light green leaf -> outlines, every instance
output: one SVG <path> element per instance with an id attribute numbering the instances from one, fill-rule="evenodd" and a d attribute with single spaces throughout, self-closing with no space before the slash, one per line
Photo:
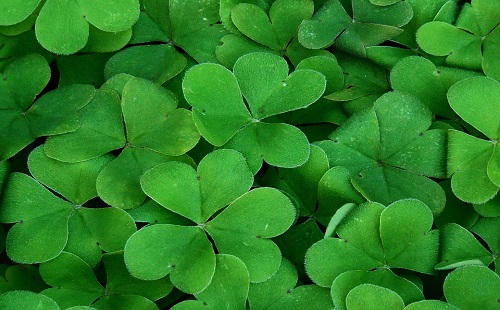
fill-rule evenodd
<path id="1" fill-rule="evenodd" d="M 479 263 L 488 266 L 493 260 L 492 256 L 469 231 L 457 224 L 453 223 L 447 223 L 441 230 L 440 263 L 434 267 L 438 270 L 454 268 L 457 263 L 464 262 L 471 262 L 475 261 L 475 264 Z"/>
<path id="2" fill-rule="evenodd" d="M 462 132 L 454 130 L 450 130 L 448 136 L 448 147 L 449 151 L 448 158 L 448 173 L 452 174 L 452 189 L 454 194 L 461 200 L 477 204 L 481 204 L 486 202 L 494 197 L 499 189 L 488 176 L 487 169 L 489 161 L 493 158 L 494 144 L 488 141 L 480 139 Z M 473 186 L 469 181 L 474 180 Z"/>
<path id="3" fill-rule="evenodd" d="M 224 144 L 243 126 L 250 123 L 251 117 L 242 99 L 237 80 L 231 72 L 222 66 L 215 64 L 201 64 L 194 67 L 187 72 L 183 81 L 183 92 L 186 99 L 193 108 L 193 116 L 197 127 L 205 139 L 213 145 L 220 146 Z"/>
<path id="4" fill-rule="evenodd" d="M 341 3 L 337 0 L 329 0 L 324 3 L 322 7 L 317 10 L 312 19 L 304 22 L 300 26 L 298 32 L 298 41 L 305 47 L 311 49 L 321 49 L 329 46 L 333 44 L 335 40 L 341 33 L 352 21 L 351 17 L 346 12 Z"/>
<path id="5" fill-rule="evenodd" d="M 150 169 L 162 163 L 173 161 L 179 161 L 189 163 L 193 161 L 187 156 L 181 156 L 177 157 L 167 156 L 144 148 L 132 147 L 126 147 L 119 156 L 107 165 L 98 176 L 96 185 L 98 194 L 103 201 L 112 206 L 124 209 L 130 209 L 138 206 L 142 204 L 146 198 L 146 194 L 142 190 L 140 184 L 140 179 L 143 174 Z"/>
<path id="6" fill-rule="evenodd" d="M 58 54 L 67 55 L 75 53 L 84 47 L 87 42 L 89 34 L 89 26 L 82 13 L 77 1 L 71 0 L 47 0 L 42 8 L 36 21 L 35 29 L 37 40 L 43 47 L 51 52 Z"/>
<path id="7" fill-rule="evenodd" d="M 48 83 L 51 76 L 51 71 L 46 59 L 38 54 L 29 54 L 25 56 L 17 58 L 6 67 L 3 73 L 5 84 L 10 89 L 10 94 L 5 94 L 5 96 L 11 96 L 16 102 L 16 104 L 21 110 L 26 111 L 35 99 L 46 86 Z M 5 12 L 5 11 L 0 8 L 0 12 Z"/>
<path id="8" fill-rule="evenodd" d="M 128 239 L 136 230 L 135 224 L 131 216 L 121 209 L 112 207 L 108 208 L 78 208 L 70 218 L 68 224 L 69 237 L 66 246 L 64 250 L 78 256 L 93 268 L 98 265 L 102 257 L 102 252 L 113 252 L 123 250 L 125 244 Z"/>
<path id="9" fill-rule="evenodd" d="M 29 291 L 13 291 L 4 293 L 0 295 L 0 308 L 7 310 L 30 309 L 58 310 L 60 309 L 56 302 L 50 298 L 41 294 L 34 293 Z"/>
<path id="10" fill-rule="evenodd" d="M 345 218 L 345 217 L 357 207 L 357 205 L 353 203 L 346 203 L 336 211 L 334 215 L 331 218 L 327 226 L 324 236 L 325 240 L 327 238 L 334 237 L 334 234 L 336 234 L 336 230 L 338 226 Z"/>
<path id="11" fill-rule="evenodd" d="M 424 298 L 423 294 L 417 286 L 407 279 L 398 276 L 388 269 L 379 269 L 375 271 L 366 271 L 356 270 L 345 272 L 336 278 L 331 287 L 331 296 L 336 307 L 341 310 L 346 310 L 346 298 L 350 291 L 359 285 L 366 284 L 370 284 L 379 286 L 393 291 L 401 297 L 406 305 L 407 304 L 425 299 Z"/>
<path id="12" fill-rule="evenodd" d="M 242 260 L 249 270 L 251 282 L 256 283 L 262 282 L 270 278 L 279 268 L 281 261 L 281 254 L 279 249 L 273 242 L 267 239 L 283 234 L 292 224 L 295 219 L 295 208 L 287 196 L 275 189 L 265 187 L 252 190 L 237 199 L 214 219 L 206 224 L 206 230 L 213 238 L 220 253 L 235 255 Z"/>
<path id="13" fill-rule="evenodd" d="M 346 296 L 346 306 L 348 310 L 373 309 L 402 310 L 404 307 L 404 303 L 401 297 L 395 292 L 389 289 L 377 285 L 369 284 L 361 284 L 352 289 Z"/>
<path id="14" fill-rule="evenodd" d="M 450 304 L 437 300 L 422 300 L 408 305 L 403 309 L 406 310 L 457 310 L 459 309 Z"/>
<path id="15" fill-rule="evenodd" d="M 251 309 L 265 309 L 284 296 L 296 286 L 298 278 L 297 272 L 292 264 L 283 257 L 279 270 L 269 279 L 260 283 L 251 283 L 248 295 L 248 299 Z"/>
<path id="16" fill-rule="evenodd" d="M 131 28 L 138 19 L 139 17 L 139 1 L 137 0 L 77 0 L 77 2 L 85 19 L 100 30 L 108 32 L 119 32 Z"/>
<path id="17" fill-rule="evenodd" d="M 130 237 L 125 247 L 124 257 L 127 268 L 132 276 L 145 280 L 154 280 L 161 279 L 170 273 L 170 279 L 175 286 L 184 292 L 193 294 L 201 292 L 210 284 L 216 268 L 216 258 L 211 244 L 203 230 L 195 226 L 188 227 L 165 224 L 158 224 L 143 228 Z"/>
<path id="18" fill-rule="evenodd" d="M 5 223 L 16 223 L 8 232 L 6 243 L 7 255 L 15 262 L 32 264 L 49 260 L 59 255 L 67 242 L 68 234 L 67 218 L 73 211 L 73 206 L 69 203 L 58 198 L 29 176 L 19 173 L 12 173 L 8 181 L 3 196 L 2 207 L 0 211 L 0 222 Z M 45 225 L 49 220 L 52 225 Z"/>
<path id="19" fill-rule="evenodd" d="M 452 108 L 460 117 L 480 131 L 492 140 L 498 140 L 500 136 L 500 83 L 490 78 L 484 77 L 473 77 L 459 82 L 453 85 L 448 92 L 448 99 Z M 477 113 L 474 111 L 481 111 L 481 113 Z"/>
<path id="20" fill-rule="evenodd" d="M 328 290 L 315 285 L 303 285 L 294 289 L 289 293 L 285 295 L 266 309 L 273 310 L 285 309 L 296 310 L 304 309 L 308 308 L 317 309 L 333 310 L 334 308 L 331 298 L 328 295 Z"/>
<path id="21" fill-rule="evenodd" d="M 28 157 L 28 167 L 31 174 L 39 181 L 48 187 L 60 194 L 73 203 L 80 205 L 97 196 L 97 192 L 95 186 L 97 177 L 101 170 L 115 157 L 111 155 L 106 155 L 82 162 L 76 163 L 67 163 L 55 160 L 47 156 L 44 151 L 44 147 L 40 146 L 33 150 Z"/>
<path id="22" fill-rule="evenodd" d="M 319 72 L 308 69 L 304 69 L 296 70 L 288 76 L 288 65 L 284 59 L 276 55 L 265 53 L 253 53 L 241 57 L 236 62 L 234 66 L 234 74 L 237 79 L 242 92 L 246 99 L 254 118 L 261 119 L 274 115 L 283 113 L 307 107 L 320 98 L 324 91 L 326 86 L 326 81 L 324 76 Z"/>
<path id="23" fill-rule="evenodd" d="M 3 1 L 0 5 L 0 25 L 4 26 L 13 25 L 21 22 L 27 18 L 37 7 L 42 0 L 31 0 L 27 1 L 23 0 L 9 0 L 7 1 Z"/>
<path id="24" fill-rule="evenodd" d="M 216 309 L 241 309 L 245 308 L 250 282 L 248 271 L 244 263 L 238 258 L 234 256 L 225 254 L 218 254 L 216 257 L 216 266 L 214 275 L 210 284 L 205 290 L 195 295 L 196 299 L 203 301 L 203 303 Z"/>
<path id="25" fill-rule="evenodd" d="M 90 25 L 89 32 L 89 38 L 86 45 L 80 52 L 84 53 L 86 52 L 90 52 L 105 53 L 117 51 L 123 48 L 130 41 L 132 34 L 132 29 L 127 29 L 122 31 L 116 32 L 107 32 L 100 30 L 94 26 Z"/>
<path id="26" fill-rule="evenodd" d="M 461 309 L 497 309 L 500 296 L 500 277 L 488 268 L 483 266 L 466 266 L 452 271 L 446 278 L 443 285 L 444 293 L 447 301 L 451 304 Z"/>

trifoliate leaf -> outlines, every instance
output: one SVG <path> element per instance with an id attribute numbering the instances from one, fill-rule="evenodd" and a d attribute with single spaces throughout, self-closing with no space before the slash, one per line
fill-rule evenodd
<path id="1" fill-rule="evenodd" d="M 77 2 L 85 19 L 100 30 L 108 32 L 116 32 L 123 31 L 132 27 L 139 17 L 139 0 L 115 0 L 111 1 L 97 0 L 86 1 L 82 0 L 77 0 Z"/>

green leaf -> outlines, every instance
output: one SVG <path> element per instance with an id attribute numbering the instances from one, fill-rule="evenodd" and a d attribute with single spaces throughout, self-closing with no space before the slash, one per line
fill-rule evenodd
<path id="1" fill-rule="evenodd" d="M 10 291 L 12 292 L 7 292 L 0 295 L 0 308 L 7 310 L 30 309 L 58 310 L 60 309 L 56 302 L 50 298 L 41 294 L 39 294 L 27 291 Z"/>
<path id="2" fill-rule="evenodd" d="M 488 268 L 483 266 L 467 266 L 455 270 L 448 274 L 443 284 L 444 294 L 449 303 L 461 309 L 477 309 L 478 307 L 482 309 L 494 309 L 498 308 L 498 301 L 500 298 L 500 277 Z"/>
<path id="3" fill-rule="evenodd" d="M 14 110 L 0 110 L 0 142 L 2 146 L 0 149 L 0 160 L 3 161 L 12 157 L 35 140 L 32 136 L 29 130 L 29 124 L 22 112 Z"/>
<path id="4" fill-rule="evenodd" d="M 98 265 L 102 257 L 102 252 L 113 252 L 123 250 L 126 242 L 131 235 L 136 231 L 136 227 L 132 217 L 122 210 L 117 208 L 112 207 L 110 208 L 78 208 L 71 217 L 68 224 L 69 237 L 66 246 L 64 250 L 78 256 L 93 268 Z"/>
<path id="5" fill-rule="evenodd" d="M 288 75 L 288 65 L 284 59 L 276 55 L 265 53 L 253 53 L 241 57 L 236 62 L 234 66 L 234 74 L 237 79 L 242 92 L 245 97 L 254 118 L 261 119 L 271 116 L 307 107 L 320 98 L 324 91 L 326 86 L 326 81 L 324 76 L 319 72 L 308 69 L 299 69 Z"/>
<path id="6" fill-rule="evenodd" d="M 68 236 L 67 218 L 73 211 L 73 206 L 69 203 L 58 198 L 53 195 L 39 183 L 27 175 L 19 173 L 13 173 L 7 182 L 0 212 L 0 222 L 5 223 L 16 223 L 8 232 L 6 243 L 7 255 L 15 262 L 32 264 L 47 261 L 59 255 L 66 244 Z M 49 221 L 50 225 L 45 224 Z"/>
<path id="7" fill-rule="evenodd" d="M 26 111 L 36 98 L 47 85 L 51 76 L 51 71 L 46 59 L 38 54 L 29 54 L 22 57 L 17 58 L 6 67 L 3 73 L 5 84 L 10 89 L 10 95 L 15 100 L 18 107 L 24 111 Z M 0 12 L 5 12 L 5 10 L 0 10 Z"/>
<path id="8" fill-rule="evenodd" d="M 483 204 L 474 204 L 473 206 L 475 211 L 483 216 L 488 217 L 493 217 L 500 216 L 500 195 L 497 194 L 497 195 L 487 202 Z"/>
<path id="9" fill-rule="evenodd" d="M 435 267 L 437 270 L 450 269 L 454 268 L 455 264 L 463 262 L 475 260 L 477 265 L 478 262 L 488 266 L 493 260 L 492 256 L 469 231 L 457 224 L 453 223 L 448 223 L 441 230 L 441 234 L 440 263 Z"/>
<path id="10" fill-rule="evenodd" d="M 437 300 L 423 300 L 421 301 L 415 302 L 408 305 L 403 309 L 405 310 L 457 310 L 459 309 L 450 304 Z"/>
<path id="11" fill-rule="evenodd" d="M 272 310 L 285 309 L 296 310 L 305 309 L 310 307 L 313 309 L 318 309 L 333 310 L 334 308 L 331 298 L 328 295 L 328 290 L 315 285 L 303 285 L 294 289 L 289 293 L 285 295 L 277 301 L 271 305 L 268 309 Z"/>
<path id="12" fill-rule="evenodd" d="M 123 88 L 121 104 L 125 123 L 128 143 L 132 146 L 145 147 L 163 154 L 171 156 L 178 156 L 182 155 L 195 146 L 199 138 L 199 134 L 192 119 L 191 111 L 180 109 L 175 110 L 177 103 L 175 96 L 164 88 L 144 79 L 131 79 Z"/>
<path id="13" fill-rule="evenodd" d="M 60 88 L 45 94 L 32 105 L 26 112 L 26 117 L 30 125 L 30 130 L 34 137 L 61 134 L 77 130 L 80 126 L 78 111 L 89 103 L 93 98 L 96 92 L 91 85 L 75 84 L 67 87 Z"/>
<path id="14" fill-rule="evenodd" d="M 242 260 L 249 270 L 251 282 L 256 283 L 262 282 L 270 278 L 279 268 L 281 261 L 281 254 L 279 248 L 269 239 L 285 232 L 292 224 L 295 219 L 295 208 L 289 199 L 281 192 L 272 188 L 257 188 L 243 195 L 237 199 L 214 219 L 206 224 L 206 230 L 214 240 L 219 252 L 236 256 Z"/>
<path id="15" fill-rule="evenodd" d="M 377 285 L 369 284 L 361 284 L 352 289 L 346 296 L 346 307 L 351 310 L 362 309 L 381 309 L 379 308 L 394 310 L 402 310 L 404 307 L 404 303 L 401 297 L 395 292 L 389 289 Z"/>
<path id="16" fill-rule="evenodd" d="M 448 92 L 448 99 L 452 108 L 460 117 L 480 131 L 492 140 L 498 140 L 500 137 L 500 98 L 500 83 L 490 78 L 484 77 L 473 77 L 459 82 L 453 85 Z M 476 113 L 473 111 L 481 111 L 481 113 Z"/>
<path id="17" fill-rule="evenodd" d="M 167 44 L 161 44 L 157 45 L 143 45 L 133 46 L 122 50 L 112 56 L 106 64 L 104 74 L 107 80 L 119 73 L 126 73 L 141 78 L 147 79 L 159 84 L 162 84 L 179 74 L 186 66 L 187 61 L 185 57 L 176 51 L 175 47 Z"/>
<path id="18" fill-rule="evenodd" d="M 77 0 L 77 2 L 85 19 L 100 30 L 108 32 L 119 32 L 131 28 L 138 19 L 139 17 L 139 0 L 114 0 L 110 1 L 98 0 Z"/>
<path id="19" fill-rule="evenodd" d="M 71 0 L 47 0 L 42 8 L 36 21 L 35 30 L 37 39 L 42 46 L 51 52 L 58 54 L 67 55 L 75 53 L 85 46 L 87 42 L 89 34 L 89 26 L 82 13 L 77 1 Z"/>
<path id="20" fill-rule="evenodd" d="M 313 70 L 318 72 L 324 75 L 327 83 L 324 94 L 330 94 L 334 92 L 342 89 L 344 84 L 344 75 L 342 69 L 338 63 L 335 57 L 319 56 L 313 56 L 303 60 L 296 66 L 296 70 L 307 69 Z"/>
<path id="21" fill-rule="evenodd" d="M 284 50 L 290 41 L 295 35 L 298 28 L 302 21 L 311 17 L 313 13 L 313 2 L 309 0 L 292 1 L 290 0 L 280 0 L 273 3 L 269 11 L 269 16 L 260 8 L 254 4 L 246 3 L 241 3 L 234 6 L 231 11 L 231 19 L 235 26 L 245 35 L 253 40 L 274 50 Z"/>
<path id="22" fill-rule="evenodd" d="M 97 177 L 101 170 L 115 157 L 111 155 L 106 155 L 82 162 L 76 163 L 67 163 L 55 160 L 47 156 L 44 151 L 44 147 L 40 146 L 33 150 L 28 157 L 28 167 L 31 174 L 39 181 L 56 192 L 60 194 L 73 203 L 80 205 L 97 196 L 97 191 L 95 186 Z"/>
<path id="23" fill-rule="evenodd" d="M 317 10 L 312 19 L 304 22 L 300 25 L 298 33 L 298 41 L 305 47 L 311 49 L 321 49 L 329 46 L 333 44 L 335 40 L 341 33 L 352 21 L 351 17 L 346 12 L 341 3 L 337 0 L 329 0 L 324 3 L 322 7 Z"/>
<path id="24" fill-rule="evenodd" d="M 203 301 L 203 303 L 216 309 L 241 309 L 245 308 L 250 282 L 248 271 L 244 263 L 238 258 L 234 256 L 225 254 L 218 254 L 216 257 L 216 266 L 214 275 L 210 284 L 205 290 L 195 295 L 196 299 Z"/>
<path id="25" fill-rule="evenodd" d="M 0 277 L 0 292 L 14 291 L 23 290 L 35 292 L 39 292 L 48 287 L 47 285 L 40 276 L 38 268 L 32 265 L 13 265 L 11 266 L 6 266 L 5 273 L 1 279 Z"/>
<path id="26" fill-rule="evenodd" d="M 91 305 L 96 309 L 101 310 L 111 310 L 115 309 L 132 310 L 136 309 L 153 310 L 159 310 L 158 306 L 150 300 L 142 296 L 132 295 L 113 295 L 109 296 L 104 296 Z"/>
<path id="27" fill-rule="evenodd" d="M 105 32 L 91 25 L 89 29 L 89 38 L 86 45 L 80 52 L 91 52 L 104 53 L 117 51 L 123 48 L 130 41 L 132 34 L 132 29 L 127 29 L 122 31 L 116 32 Z"/>
<path id="28" fill-rule="evenodd" d="M 384 250 L 387 263 L 390 267 L 404 268 L 424 273 L 433 273 L 433 267 L 438 262 L 439 230 L 431 230 L 433 219 L 432 213 L 428 206 L 419 200 L 408 199 L 393 203 L 383 210 L 380 216 L 380 236 Z"/>
<path id="29" fill-rule="evenodd" d="M 167 278 L 163 278 L 156 280 L 148 281 L 142 280 L 132 277 L 126 268 L 124 261 L 123 252 L 118 252 L 103 254 L 103 261 L 106 268 L 106 273 L 107 277 L 106 288 L 107 292 L 111 295 L 137 295 L 145 297 L 152 301 L 155 301 L 167 295 L 171 292 L 173 286 Z"/>
<path id="30" fill-rule="evenodd" d="M 498 234 L 499 227 L 498 222 L 500 221 L 500 217 L 494 217 L 490 218 L 482 217 L 472 226 L 471 231 L 478 235 L 488 244 L 489 248 L 494 255 L 500 252 L 500 234 Z"/>
<path id="31" fill-rule="evenodd" d="M 326 228 L 326 230 L 324 236 L 325 240 L 327 238 L 333 237 L 339 224 L 345 219 L 348 214 L 354 210 L 357 206 L 356 204 L 352 203 L 346 203 L 336 211 L 334 215 L 331 218 Z"/>
<path id="32" fill-rule="evenodd" d="M 120 103 L 120 99 L 114 91 L 108 90 L 98 90 L 93 100 L 79 112 L 79 117 L 81 125 L 76 131 L 47 138 L 44 149 L 48 156 L 61 161 L 70 162 L 79 162 L 98 157 L 116 149 L 123 147 L 126 143 Z"/>
<path id="33" fill-rule="evenodd" d="M 248 295 L 248 299 L 251 309 L 265 309 L 284 296 L 296 286 L 298 278 L 296 270 L 290 262 L 283 258 L 279 270 L 269 279 L 260 283 L 251 283 Z"/>
<path id="34" fill-rule="evenodd" d="M 452 189 L 454 194 L 461 200 L 477 204 L 481 204 L 486 202 L 494 197 L 500 188 L 492 182 L 488 175 L 487 167 L 489 162 L 492 158 L 497 158 L 493 153 L 495 149 L 495 145 L 488 141 L 480 139 L 462 132 L 454 130 L 450 130 L 448 136 L 449 141 L 448 144 L 449 151 L 448 158 L 448 173 L 452 174 Z M 469 180 L 475 180 L 472 187 Z"/>
<path id="35" fill-rule="evenodd" d="M 220 146 L 224 144 L 243 126 L 250 123 L 251 117 L 242 99 L 237 80 L 231 72 L 222 66 L 215 64 L 201 64 L 192 68 L 187 72 L 183 81 L 183 92 L 186 99 L 193 108 L 193 116 L 197 127 L 205 139 L 213 145 Z"/>
<path id="36" fill-rule="evenodd" d="M 4 26 L 13 25 L 21 22 L 27 18 L 37 7 L 42 0 L 31 0 L 27 1 L 19 0 L 10 0 L 8 1 L 2 1 L 2 4 L 0 6 L 0 25 Z"/>
<path id="37" fill-rule="evenodd" d="M 216 258 L 211 244 L 203 230 L 198 227 L 188 227 L 165 224 L 158 224 L 143 228 L 131 236 L 125 247 L 124 254 L 125 263 L 131 275 L 143 280 L 154 280 L 161 279 L 170 273 L 170 279 L 175 286 L 184 292 L 193 294 L 201 292 L 210 284 L 216 268 Z M 166 244 L 165 240 L 170 240 Z"/>
<path id="38" fill-rule="evenodd" d="M 341 310 L 346 310 L 346 298 L 351 290 L 359 285 L 366 284 L 376 285 L 391 290 L 400 296 L 403 300 L 405 304 L 407 304 L 425 299 L 424 298 L 423 294 L 417 286 L 408 280 L 398 276 L 388 269 L 381 269 L 374 271 L 366 271 L 356 270 L 345 272 L 336 278 L 331 287 L 331 296 L 336 307 Z"/>
<path id="39" fill-rule="evenodd" d="M 117 158 L 112 161 L 102 170 L 97 179 L 96 187 L 99 196 L 103 201 L 112 206 L 124 209 L 130 209 L 138 206 L 142 204 L 146 198 L 146 194 L 142 190 L 140 184 L 140 179 L 143 174 L 150 169 L 162 163 L 173 161 L 179 161 L 189 163 L 193 160 L 186 156 L 173 157 L 161 154 L 144 148 L 132 147 L 126 147 Z"/>
<path id="40" fill-rule="evenodd" d="M 217 46 L 215 52 L 217 58 L 221 64 L 228 68 L 232 69 L 236 61 L 241 57 L 247 54 L 258 52 L 264 52 L 279 55 L 279 53 L 274 51 L 251 40 L 243 36 L 230 34 L 221 38 L 222 45 Z"/>
<path id="41" fill-rule="evenodd" d="M 263 160 L 272 165 L 277 167 L 290 168 L 296 168 L 306 163 L 310 155 L 310 145 L 307 138 L 304 133 L 294 126 L 282 123 L 274 123 L 254 122 L 236 133 L 236 135 L 223 147 L 235 149 L 240 152 L 247 158 L 251 169 L 255 174 L 260 168 Z"/>
<path id="42" fill-rule="evenodd" d="M 134 218 L 135 222 L 143 223 L 156 224 L 172 224 L 177 225 L 188 226 L 193 223 L 188 219 L 165 208 L 154 201 L 149 199 L 139 206 L 134 208 L 126 211 Z"/>
<path id="43" fill-rule="evenodd" d="M 89 305 L 104 293 L 104 289 L 98 281 L 89 265 L 88 265 L 81 259 L 75 255 L 64 251 L 60 255 L 52 260 L 45 262 L 40 265 L 40 273 L 45 282 L 53 287 L 41 292 L 54 299 L 60 306 L 65 308 L 73 306 L 83 305 L 79 303 L 84 301 L 84 305 Z M 67 270 L 71 270 L 71 277 L 68 276 Z"/>

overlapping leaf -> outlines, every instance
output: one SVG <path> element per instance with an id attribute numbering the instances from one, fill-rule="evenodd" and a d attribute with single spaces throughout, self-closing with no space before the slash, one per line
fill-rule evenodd
<path id="1" fill-rule="evenodd" d="M 306 270 L 313 281 L 319 285 L 329 287 L 335 278 L 344 272 L 351 270 L 367 270 L 385 267 L 403 268 L 424 273 L 432 273 L 438 258 L 439 239 L 437 230 L 430 231 L 432 224 L 432 214 L 429 208 L 421 202 L 416 200 L 402 200 L 394 203 L 385 208 L 381 205 L 376 203 L 364 203 L 349 213 L 337 228 L 337 233 L 340 238 L 329 238 L 319 241 L 310 248 L 306 255 Z"/>
<path id="2" fill-rule="evenodd" d="M 262 159 L 275 166 L 292 168 L 303 164 L 309 157 L 309 144 L 305 135 L 296 128 L 286 124 L 273 124 L 261 122 L 264 118 L 309 106 L 323 94 L 325 87 L 325 77 L 321 74 L 310 69 L 296 70 L 289 75 L 287 61 L 275 55 L 263 53 L 253 53 L 240 58 L 235 65 L 234 74 L 220 65 L 212 64 L 200 64 L 188 71 L 183 82 L 183 89 L 186 99 L 193 107 L 193 115 L 198 128 L 206 140 L 214 145 L 236 149 L 245 155 L 253 172 L 257 172 L 262 164 Z M 249 107 L 248 111 L 240 94 L 244 95 Z"/>
<path id="3" fill-rule="evenodd" d="M 444 208 L 445 196 L 443 191 L 439 185 L 424 176 L 445 177 L 445 155 L 446 131 L 438 129 L 427 130 L 431 124 L 431 112 L 415 98 L 404 93 L 392 92 L 384 95 L 377 100 L 372 108 L 356 114 L 330 135 L 330 140 L 323 141 L 317 144 L 324 149 L 330 161 L 330 166 L 343 166 L 351 172 L 351 183 L 366 199 L 384 204 L 389 204 L 399 199 L 410 198 L 418 199 L 426 203 L 436 215 Z"/>
<path id="4" fill-rule="evenodd" d="M 448 92 L 448 99 L 453 110 L 464 120 L 491 140 L 484 140 L 460 131 L 450 130 L 449 135 L 448 173 L 452 176 L 452 190 L 457 197 L 467 202 L 478 204 L 484 203 L 493 198 L 500 188 L 500 153 L 497 142 L 500 137 L 500 93 L 500 84 L 491 78 L 483 77 L 473 77 L 459 82 L 453 85 Z M 474 111 L 485 111 L 478 114 Z M 470 184 L 470 180 L 474 180 L 474 184 Z"/>

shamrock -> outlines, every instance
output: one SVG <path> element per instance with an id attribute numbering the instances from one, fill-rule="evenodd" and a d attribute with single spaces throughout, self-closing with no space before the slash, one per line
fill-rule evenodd
<path id="1" fill-rule="evenodd" d="M 247 159 L 251 170 L 255 173 L 260 169 L 263 160 L 274 166 L 292 168 L 304 164 L 309 157 L 310 147 L 306 136 L 299 130 L 291 125 L 280 123 L 268 123 L 260 120 L 276 115 L 306 107 L 316 101 L 324 93 L 326 81 L 323 75 L 310 69 L 296 70 L 289 75 L 287 62 L 279 56 L 265 53 L 253 53 L 241 57 L 234 66 L 234 73 L 217 64 L 201 64 L 194 67 L 187 72 L 183 82 L 183 91 L 186 99 L 193 107 L 193 115 L 196 125 L 204 138 L 213 145 L 237 150 L 243 153 Z M 243 100 L 241 94 L 245 97 L 248 107 Z"/>
<path id="2" fill-rule="evenodd" d="M 0 143 L 2 147 L 0 151 L 0 160 L 4 160 L 13 156 L 26 146 L 31 143 L 38 137 L 53 135 L 74 131 L 80 127 L 78 110 L 85 106 L 93 98 L 95 91 L 91 85 L 80 85 L 76 84 L 48 92 L 35 101 L 36 97 L 43 91 L 49 81 L 51 73 L 47 61 L 41 56 L 37 54 L 29 54 L 13 61 L 6 67 L 0 79 Z"/>
<path id="3" fill-rule="evenodd" d="M 58 160 L 69 162 L 77 162 L 97 157 L 117 149 L 123 148 L 120 154 L 102 170 L 97 180 L 97 190 L 101 198 L 110 205 L 126 209 L 138 206 L 147 198 L 139 186 L 139 179 L 145 171 L 161 163 L 173 160 L 191 162 L 191 159 L 183 154 L 193 147 L 199 139 L 199 134 L 193 122 L 191 112 L 185 109 L 176 109 L 177 102 L 173 94 L 165 89 L 147 80 L 119 74 L 102 87 L 97 93 L 93 101 L 80 111 L 82 126 L 77 130 L 67 134 L 54 136 L 47 140 L 44 148 L 47 155 Z M 116 92 L 121 92 L 121 98 Z"/>
<path id="4" fill-rule="evenodd" d="M 295 208 L 287 197 L 276 189 L 262 187 L 247 192 L 253 182 L 253 176 L 242 155 L 233 150 L 217 150 L 204 157 L 200 162 L 197 171 L 187 164 L 176 162 L 171 162 L 159 165 L 145 173 L 141 179 L 141 184 L 145 193 L 162 206 L 191 220 L 193 224 L 189 226 L 168 224 L 157 224 L 145 227 L 130 237 L 126 245 L 124 254 L 127 267 L 131 274 L 139 279 L 150 280 L 158 279 L 170 274 L 170 280 L 180 290 L 191 293 L 199 293 L 210 285 L 216 266 L 216 256 L 208 235 L 214 241 L 219 253 L 233 255 L 241 259 L 248 269 L 251 282 L 262 282 L 271 277 L 279 268 L 281 261 L 280 249 L 269 239 L 281 234 L 289 228 L 295 219 Z"/>
<path id="5" fill-rule="evenodd" d="M 417 200 L 410 199 L 397 201 L 385 208 L 380 204 L 371 202 L 365 203 L 352 210 L 343 220 L 335 230 L 340 238 L 327 238 L 317 242 L 307 251 L 305 263 L 307 273 L 316 284 L 327 287 L 342 273 L 351 270 L 367 270 L 386 267 L 407 269 L 432 274 L 438 258 L 438 230 L 430 230 L 433 222 L 432 212 L 425 204 Z"/>
<path id="6" fill-rule="evenodd" d="M 115 208 L 88 208 L 80 206 L 97 195 L 95 184 L 97 176 L 103 167 L 113 158 L 110 154 L 83 162 L 70 164 L 57 161 L 47 157 L 40 146 L 30 154 L 28 165 L 31 172 L 39 181 L 68 200 L 64 200 L 56 196 L 36 180 L 29 176 L 21 173 L 12 173 L 6 185 L 0 213 L 0 222 L 5 223 L 15 223 L 7 235 L 6 248 L 8 256 L 14 261 L 22 263 L 37 263 L 47 261 L 56 257 L 64 250 L 76 254 L 93 267 L 101 261 L 102 251 L 110 252 L 123 249 L 125 243 L 128 238 L 136 229 L 133 219 L 123 210 Z M 29 243 L 30 247 L 22 246 Z"/>
<path id="7" fill-rule="evenodd" d="M 473 77 L 461 81 L 453 85 L 449 90 L 447 95 L 451 107 L 462 119 L 485 135 L 489 140 L 478 137 L 456 130 L 449 130 L 448 174 L 452 176 L 452 189 L 454 194 L 462 200 L 477 204 L 482 204 L 492 199 L 497 193 L 500 187 L 500 149 L 497 144 L 500 137 L 500 83 L 488 77 Z"/>
<path id="8" fill-rule="evenodd" d="M 497 65 L 499 60 L 498 52 L 500 35 L 500 27 L 497 26 L 500 19 L 500 2 L 497 0 L 492 1 L 488 0 L 474 0 L 469 3 L 464 4 L 456 21 L 455 25 L 446 22 L 438 21 L 434 21 L 424 24 L 417 32 L 417 41 L 422 50 L 432 55 L 439 56 L 446 56 L 446 64 L 474 70 L 483 70 L 486 75 L 500 81 L 500 70 Z"/>
<path id="9" fill-rule="evenodd" d="M 331 134 L 330 139 L 316 143 L 325 150 L 330 162 L 330 166 L 343 166 L 351 172 L 351 183 L 367 200 L 379 202 L 383 204 L 389 204 L 399 199 L 410 198 L 418 199 L 426 203 L 436 216 L 443 209 L 445 202 L 445 196 L 441 186 L 424 176 L 445 177 L 445 153 L 446 131 L 439 129 L 427 130 L 431 124 L 432 113 L 415 98 L 407 94 L 396 92 L 391 92 L 385 94 L 376 100 L 373 107 L 353 115 L 350 119 Z"/>

